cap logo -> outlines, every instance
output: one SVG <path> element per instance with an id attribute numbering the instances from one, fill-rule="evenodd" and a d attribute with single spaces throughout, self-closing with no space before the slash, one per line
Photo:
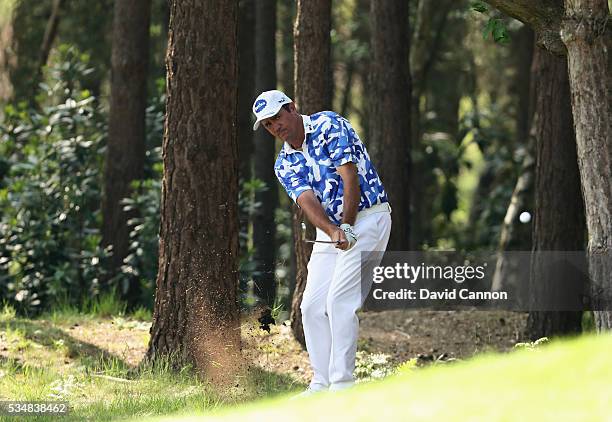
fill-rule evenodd
<path id="1" fill-rule="evenodd" d="M 266 106 L 267 105 L 267 101 L 263 99 L 259 99 L 255 104 L 254 108 L 256 113 L 258 113 L 263 110 Z"/>

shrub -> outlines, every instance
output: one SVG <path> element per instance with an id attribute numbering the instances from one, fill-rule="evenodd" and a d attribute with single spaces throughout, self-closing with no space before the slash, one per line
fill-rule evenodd
<path id="1" fill-rule="evenodd" d="M 26 108 L 25 104 L 6 106 L 1 131 L 0 154 L 3 158 L 0 187 L 0 294 L 19 310 L 35 311 L 55 297 L 69 297 L 77 303 L 84 295 L 97 294 L 100 277 L 105 273 L 101 264 L 108 254 L 99 245 L 101 171 L 106 132 L 105 119 L 99 107 L 87 91 L 80 91 L 78 81 L 87 70 L 74 50 L 65 47 L 60 49 L 58 64 L 48 70 L 46 84 L 42 84 L 37 109 Z"/>

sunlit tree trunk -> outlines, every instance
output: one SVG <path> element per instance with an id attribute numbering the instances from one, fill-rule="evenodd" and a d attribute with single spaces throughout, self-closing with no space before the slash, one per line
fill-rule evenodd
<path id="1" fill-rule="evenodd" d="M 214 381 L 229 381 L 240 364 L 240 327 L 237 303 L 238 233 L 237 199 L 238 184 L 237 137 L 236 131 L 237 77 L 237 3 L 220 0 L 188 1 L 172 0 L 167 59 L 167 110 L 163 143 L 164 172 L 162 189 L 159 264 L 153 321 L 147 358 L 156 361 L 164 357 L 171 358 L 176 368 L 189 363 L 201 374 Z"/>
<path id="2" fill-rule="evenodd" d="M 604 288 L 609 299 L 612 286 L 612 93 L 611 51 L 610 31 L 606 32 L 606 23 L 609 27 L 609 12 L 606 0 L 565 0 L 566 9 L 561 32 L 561 37 L 567 48 L 569 77 L 579 165 L 589 238 L 588 251 L 591 257 L 590 264 L 590 275 L 594 289 Z M 612 311 L 595 312 L 595 320 L 598 331 L 612 329 Z"/>

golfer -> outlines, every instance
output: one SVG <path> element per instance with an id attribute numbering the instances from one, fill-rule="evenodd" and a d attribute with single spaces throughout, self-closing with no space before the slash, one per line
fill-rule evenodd
<path id="1" fill-rule="evenodd" d="M 274 167 L 277 178 L 290 196 L 304 212 L 308 219 L 317 229 L 317 240 L 331 243 L 315 243 L 308 266 L 308 276 L 301 307 L 306 345 L 314 375 L 305 395 L 324 390 L 340 390 L 353 385 L 359 321 L 356 313 L 365 299 L 372 285 L 363 285 L 360 275 L 362 252 L 365 258 L 376 252 L 380 255 L 386 249 L 391 227 L 390 206 L 383 186 L 363 144 L 348 121 L 334 112 L 322 111 L 309 116 L 299 114 L 293 101 L 280 90 L 265 91 L 257 97 L 253 105 L 256 120 L 254 130 L 261 124 L 268 132 L 284 141 Z"/>

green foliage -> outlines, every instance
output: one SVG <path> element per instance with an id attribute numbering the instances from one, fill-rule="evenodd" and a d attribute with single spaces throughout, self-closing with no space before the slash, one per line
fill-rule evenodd
<path id="1" fill-rule="evenodd" d="M 141 321 L 151 321 L 152 319 L 152 314 L 151 310 L 145 307 L 141 306 L 140 306 L 133 312 L 131 316 L 135 319 Z"/>
<path id="2" fill-rule="evenodd" d="M 400 364 L 396 367 L 395 372 L 399 375 L 409 373 L 418 368 L 418 358 L 413 358 Z"/>
<path id="3" fill-rule="evenodd" d="M 42 85 L 38 100 L 41 107 L 32 109 L 23 104 L 6 106 L 1 130 L 2 142 L 0 152 L 4 159 L 0 193 L 0 294 L 20 310 L 35 311 L 43 304 L 58 297 L 69 297 L 77 301 L 83 296 L 97 294 L 100 278 L 104 273 L 101 263 L 108 254 L 99 246 L 100 238 L 99 230 L 100 218 L 99 205 L 102 161 L 106 132 L 105 118 L 91 96 L 80 88 L 79 78 L 87 69 L 73 48 L 59 48 L 59 64 L 48 69 L 46 83 Z"/>
<path id="4" fill-rule="evenodd" d="M 98 96 L 102 80 L 110 67 L 110 33 L 112 18 L 112 0 L 102 0 L 94 2 L 63 2 L 56 38 L 56 44 L 70 44 L 87 57 L 91 64 L 90 72 L 79 74 L 79 82 L 83 88 Z M 37 86 L 40 81 L 37 75 L 41 65 L 39 55 L 48 19 L 51 14 L 52 2 L 33 0 L 17 0 L 13 16 L 13 37 L 11 49 L 16 55 L 16 65 L 9 68 L 11 82 L 14 88 L 14 97 L 16 101 L 27 101 L 31 106 L 35 103 L 33 94 L 37 92 Z M 61 62 L 52 57 L 47 62 L 56 67 Z"/>
<path id="5" fill-rule="evenodd" d="M 114 289 L 109 292 L 105 292 L 90 300 L 85 300 L 82 307 L 84 312 L 89 315 L 102 318 L 124 315 L 127 307 L 126 303 L 120 300 L 118 295 Z"/>
<path id="6" fill-rule="evenodd" d="M 381 379 L 393 373 L 394 369 L 390 359 L 391 359 L 390 355 L 383 353 L 371 353 L 361 350 L 356 353 L 356 359 L 354 375 L 357 381 L 363 381 L 377 379 Z"/>
<path id="7" fill-rule="evenodd" d="M 490 108 L 467 111 L 460 120 L 460 137 L 465 140 L 463 148 L 471 143 L 476 144 L 486 161 L 475 192 L 470 211 L 469 224 L 456 240 L 463 249 L 487 249 L 497 245 L 503 221 L 520 169 L 522 158 L 512 149 L 511 134 L 505 127 L 506 123 L 496 105 L 491 105 Z M 484 197 L 488 200 L 477 200 Z M 465 161 L 462 165 L 469 166 Z"/>
<path id="8" fill-rule="evenodd" d="M 262 179 L 255 178 L 245 181 L 241 180 L 238 202 L 239 216 L 241 222 L 239 236 L 240 249 L 239 268 L 239 292 L 243 306 L 250 307 L 254 299 L 248 296 L 249 288 L 248 283 L 255 276 L 259 275 L 258 266 L 254 256 L 255 251 L 251 241 L 251 231 L 249 224 L 262 205 L 261 202 L 256 201 L 256 194 L 264 191 L 268 188 Z"/>
<path id="9" fill-rule="evenodd" d="M 482 30 L 483 39 L 487 39 L 490 34 L 494 42 L 502 44 L 507 44 L 510 40 L 506 25 L 504 20 L 496 17 L 490 17 Z M 481 1 L 473 1 L 470 6 L 472 10 L 484 14 L 486 14 L 489 10 L 486 4 Z"/>
<path id="10" fill-rule="evenodd" d="M 16 314 L 16 312 L 15 308 L 7 303 L 4 303 L 0 312 L 0 322 L 4 322 L 9 321 L 15 318 Z"/>
<path id="11" fill-rule="evenodd" d="M 544 337 L 532 342 L 526 342 L 516 343 L 514 346 L 515 349 L 532 350 L 536 349 L 545 344 L 549 343 L 549 341 L 548 337 Z"/>
<path id="12" fill-rule="evenodd" d="M 282 205 L 276 209 L 275 215 L 276 233 L 278 248 L 276 252 L 276 276 L 278 280 L 278 295 L 279 299 L 283 304 L 284 308 L 290 310 L 292 298 L 290 295 L 290 265 L 291 253 L 294 248 L 292 230 L 292 217 L 291 206 L 288 201 L 291 201 L 288 197 L 281 199 L 287 201 L 286 207 Z"/>
<path id="13" fill-rule="evenodd" d="M 124 211 L 137 210 L 137 216 L 127 221 L 130 228 L 130 243 L 128 254 L 125 258 L 119 274 L 115 277 L 114 282 L 123 293 L 127 292 L 128 285 L 133 277 L 137 277 L 142 287 L 142 303 L 151 308 L 154 291 L 158 265 L 158 256 L 161 190 L 161 173 L 159 178 L 154 178 L 133 182 L 134 194 L 129 198 L 123 199 Z M 159 147 L 147 152 L 148 156 L 159 156 Z M 161 162 L 153 170 L 161 172 Z"/>
<path id="14" fill-rule="evenodd" d="M 481 1 L 473 1 L 470 6 L 473 10 L 480 13 L 484 13 L 488 11 L 487 5 Z"/>
<path id="15" fill-rule="evenodd" d="M 161 194 L 161 182 L 163 174 L 163 164 L 161 154 L 161 147 L 163 139 L 163 126 L 165 114 L 165 79 L 157 79 L 156 84 L 156 94 L 149 99 L 149 104 L 146 110 L 146 147 L 144 171 L 144 179 L 132 182 L 132 195 L 122 201 L 124 211 L 134 212 L 135 217 L 127 221 L 130 232 L 130 243 L 127 256 L 125 257 L 120 271 L 111 282 L 121 293 L 125 294 L 128 290 L 129 283 L 136 277 L 141 286 L 141 294 L 140 303 L 147 308 L 152 309 L 158 265 L 158 256 Z"/>
<path id="16" fill-rule="evenodd" d="M 507 32 L 506 25 L 502 19 L 494 18 L 490 18 L 485 26 L 483 30 L 483 38 L 486 39 L 490 33 L 492 38 L 496 43 L 505 44 L 509 42 L 509 36 Z"/>

